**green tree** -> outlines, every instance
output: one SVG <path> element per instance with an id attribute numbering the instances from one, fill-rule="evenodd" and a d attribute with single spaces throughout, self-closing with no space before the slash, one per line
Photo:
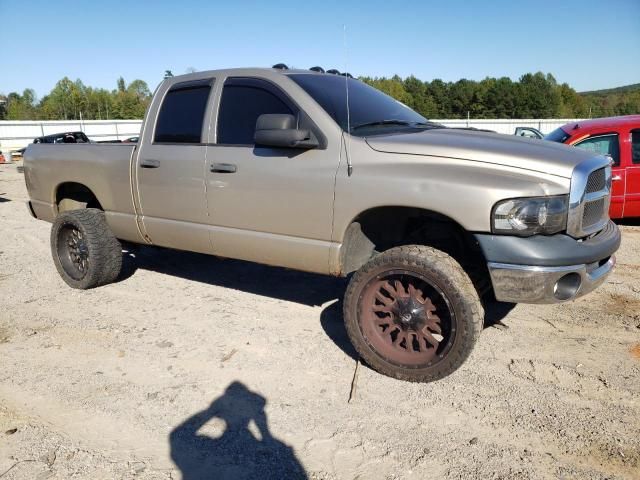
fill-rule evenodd
<path id="1" fill-rule="evenodd" d="M 430 83 L 426 84 L 427 90 L 435 102 L 437 109 L 436 117 L 441 118 L 446 118 L 451 116 L 451 107 L 449 94 L 450 84 L 446 83 L 440 79 L 435 79 Z"/>
<path id="2" fill-rule="evenodd" d="M 517 85 L 509 77 L 502 77 L 498 79 L 486 79 L 487 90 L 485 99 L 486 105 L 486 118 L 516 118 L 517 90 Z"/>
<path id="3" fill-rule="evenodd" d="M 44 109 L 48 114 L 49 118 L 64 119 L 74 118 L 75 115 L 72 94 L 74 87 L 74 83 L 67 77 L 65 77 L 57 82 L 52 90 L 43 100 L 41 104 L 41 109 Z"/>
<path id="4" fill-rule="evenodd" d="M 151 93 L 146 83 L 141 80 L 135 80 L 127 86 L 121 76 L 117 83 L 117 91 L 113 91 L 113 114 L 112 118 L 120 119 L 139 118 L 143 117 L 151 98 Z"/>
<path id="5" fill-rule="evenodd" d="M 432 96 L 428 92 L 426 84 L 412 75 L 404 80 L 404 89 L 409 95 L 411 99 L 410 107 L 427 118 L 432 118 L 437 115 L 438 111 L 437 106 Z"/>
<path id="6" fill-rule="evenodd" d="M 146 99 L 151 96 L 151 93 L 147 84 L 147 83 L 141 80 L 134 80 L 128 85 L 126 89 L 128 93 L 135 96 L 138 100 L 142 101 Z"/>
<path id="7" fill-rule="evenodd" d="M 3 95 L 0 94 L 0 120 L 5 120 L 7 115 L 7 97 Z"/>
<path id="8" fill-rule="evenodd" d="M 30 120 L 37 117 L 37 109 L 35 92 L 31 89 L 25 89 L 21 95 L 16 92 L 12 92 L 6 97 L 4 105 L 4 116 L 9 120 Z"/>
<path id="9" fill-rule="evenodd" d="M 462 79 L 451 85 L 449 91 L 451 110 L 452 115 L 457 118 L 463 118 L 467 117 L 467 112 L 470 113 L 474 106 L 474 99 L 476 92 L 476 82 L 465 79 Z"/>
<path id="10" fill-rule="evenodd" d="M 124 79 L 122 76 L 118 78 L 117 83 L 117 88 L 118 92 L 125 92 L 126 88 L 126 84 Z"/>
<path id="11" fill-rule="evenodd" d="M 534 74 L 529 73 L 522 76 L 519 81 L 519 92 L 517 106 L 517 118 L 553 118 L 559 115 L 561 98 L 554 78 L 551 74 L 544 75 L 541 71 Z"/>
<path id="12" fill-rule="evenodd" d="M 562 118 L 566 118 L 583 117 L 588 115 L 588 110 L 586 106 L 586 101 L 565 82 L 558 87 L 561 100 L 558 114 Z"/>

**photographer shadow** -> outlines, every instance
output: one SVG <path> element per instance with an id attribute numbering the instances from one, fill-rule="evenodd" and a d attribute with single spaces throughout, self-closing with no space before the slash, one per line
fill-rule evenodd
<path id="1" fill-rule="evenodd" d="M 230 384 L 223 395 L 213 401 L 209 408 L 195 414 L 173 430 L 170 435 L 171 457 L 182 473 L 183 480 L 262 479 L 307 479 L 307 475 L 294 453 L 292 448 L 271 435 L 265 411 L 266 399 L 260 395 L 249 390 L 245 385 L 237 381 Z M 214 417 L 222 420 L 226 427 L 222 436 L 215 438 L 197 432 Z M 249 428 L 253 421 L 260 438 L 256 438 Z"/>

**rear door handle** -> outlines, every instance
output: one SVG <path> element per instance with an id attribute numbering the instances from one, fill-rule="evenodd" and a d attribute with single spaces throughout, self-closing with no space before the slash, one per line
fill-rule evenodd
<path id="1" fill-rule="evenodd" d="M 622 177 L 620 175 L 616 175 L 612 177 L 612 181 L 618 181 L 622 180 Z"/>
<path id="2" fill-rule="evenodd" d="M 237 170 L 237 166 L 233 164 L 223 163 L 213 163 L 210 168 L 210 171 L 214 173 L 235 173 Z"/>
<path id="3" fill-rule="evenodd" d="M 160 165 L 160 161 L 158 160 L 149 159 L 145 159 L 140 162 L 140 167 L 143 168 L 158 168 Z"/>

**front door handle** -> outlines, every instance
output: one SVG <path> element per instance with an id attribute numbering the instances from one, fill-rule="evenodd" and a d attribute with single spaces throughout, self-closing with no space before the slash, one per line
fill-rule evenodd
<path id="1" fill-rule="evenodd" d="M 210 171 L 214 173 L 235 173 L 237 170 L 237 166 L 233 164 L 223 163 L 213 163 L 211 166 Z"/>
<path id="2" fill-rule="evenodd" d="M 622 180 L 622 177 L 620 175 L 616 175 L 612 177 L 612 181 L 618 181 Z"/>
<path id="3" fill-rule="evenodd" d="M 143 168 L 158 168 L 160 165 L 160 161 L 158 160 L 149 159 L 145 159 L 140 162 L 140 167 Z"/>

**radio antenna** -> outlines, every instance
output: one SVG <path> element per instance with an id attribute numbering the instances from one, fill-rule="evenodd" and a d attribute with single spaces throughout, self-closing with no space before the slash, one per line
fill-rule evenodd
<path id="1" fill-rule="evenodd" d="M 347 44 L 347 28 L 346 24 L 343 24 L 343 33 L 344 55 L 345 68 L 343 74 L 345 78 L 346 98 L 347 127 L 346 151 L 347 157 L 347 168 L 348 176 L 351 176 L 353 169 L 351 161 L 351 139 L 350 116 L 349 93 L 348 55 Z"/>

